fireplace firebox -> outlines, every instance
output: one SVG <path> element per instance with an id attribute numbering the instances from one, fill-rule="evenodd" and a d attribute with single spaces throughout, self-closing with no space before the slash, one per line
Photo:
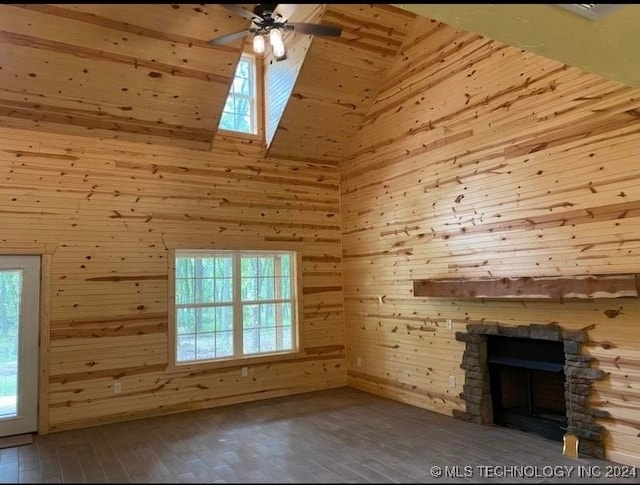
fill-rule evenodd
<path id="1" fill-rule="evenodd" d="M 491 399 L 494 423 L 516 428 L 525 431 L 532 432 L 553 440 L 561 441 L 566 429 L 567 423 L 565 397 L 565 376 L 564 372 L 565 360 L 563 343 L 543 340 L 488 336 L 487 345 Z"/>

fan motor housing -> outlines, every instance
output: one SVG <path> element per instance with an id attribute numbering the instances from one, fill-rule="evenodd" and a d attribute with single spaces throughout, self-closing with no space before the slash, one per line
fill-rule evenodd
<path id="1" fill-rule="evenodd" d="M 276 8 L 278 4 L 257 4 L 254 9 L 253 13 L 263 18 L 263 21 L 267 17 L 271 17 Z"/>

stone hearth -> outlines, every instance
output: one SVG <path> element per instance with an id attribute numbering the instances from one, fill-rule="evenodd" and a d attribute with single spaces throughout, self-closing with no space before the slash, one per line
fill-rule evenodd
<path id="1" fill-rule="evenodd" d="M 575 330 L 565 330 L 557 325 L 543 325 L 535 324 L 510 327 L 493 324 L 468 324 L 466 332 L 456 332 L 456 340 L 465 342 L 466 346 L 460 368 L 465 369 L 465 382 L 460 397 L 465 401 L 466 411 L 453 410 L 454 417 L 479 424 L 489 425 L 493 423 L 493 417 L 488 364 L 487 359 L 487 335 L 557 341 L 562 341 L 564 345 L 565 361 L 564 373 L 567 378 L 565 382 L 565 396 L 568 420 L 572 423 L 567 429 L 580 438 L 579 449 L 580 453 L 604 459 L 604 428 L 595 422 L 595 418 L 609 418 L 608 412 L 592 408 L 588 402 L 592 381 L 603 379 L 605 375 L 603 371 L 589 367 L 593 357 L 580 355 L 581 344 L 587 340 L 587 331 Z"/>

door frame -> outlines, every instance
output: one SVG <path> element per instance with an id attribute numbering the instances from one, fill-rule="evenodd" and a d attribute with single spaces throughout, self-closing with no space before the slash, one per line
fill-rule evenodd
<path id="1" fill-rule="evenodd" d="M 49 379 L 51 311 L 51 270 L 53 254 L 57 248 L 57 243 L 28 244 L 9 246 L 0 245 L 0 254 L 9 255 L 40 256 L 40 288 L 39 329 L 39 357 L 38 368 L 39 372 L 38 385 L 38 435 L 44 435 L 49 433 Z"/>

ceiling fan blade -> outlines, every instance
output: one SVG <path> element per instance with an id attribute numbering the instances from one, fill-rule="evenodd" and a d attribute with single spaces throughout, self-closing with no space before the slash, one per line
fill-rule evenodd
<path id="1" fill-rule="evenodd" d="M 287 22 L 286 26 L 293 27 L 295 33 L 310 35 L 331 36 L 340 36 L 342 31 L 341 27 L 317 24 L 303 23 Z"/>
<path id="2" fill-rule="evenodd" d="M 300 6 L 300 4 L 278 4 L 277 9 L 276 7 L 275 12 L 285 19 L 289 19 L 296 11 Z"/>
<path id="3" fill-rule="evenodd" d="M 239 4 L 220 4 L 221 6 L 238 15 L 247 19 L 254 20 L 263 20 L 259 16 L 245 9 Z"/>
<path id="4" fill-rule="evenodd" d="M 208 41 L 209 44 L 214 46 L 239 40 L 247 36 L 252 32 L 249 28 L 244 30 L 232 33 L 212 39 Z"/>

